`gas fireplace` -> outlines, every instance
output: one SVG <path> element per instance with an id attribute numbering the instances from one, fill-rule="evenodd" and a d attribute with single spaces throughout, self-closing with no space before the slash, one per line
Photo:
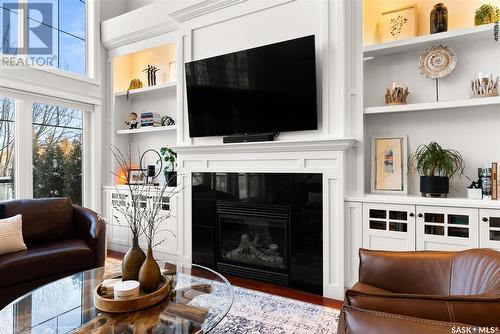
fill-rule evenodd
<path id="1" fill-rule="evenodd" d="M 222 273 L 275 283 L 310 292 L 322 293 L 322 191 L 321 174 L 235 173 L 193 173 L 193 262 L 214 268 Z"/>

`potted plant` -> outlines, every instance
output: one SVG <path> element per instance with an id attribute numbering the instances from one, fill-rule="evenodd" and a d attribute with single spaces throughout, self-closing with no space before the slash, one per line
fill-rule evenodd
<path id="1" fill-rule="evenodd" d="M 429 197 L 446 197 L 449 192 L 449 179 L 457 174 L 462 175 L 465 167 L 464 161 L 462 155 L 457 151 L 449 149 L 443 149 L 437 142 L 432 142 L 427 145 L 420 145 L 414 153 L 410 157 L 410 164 L 420 175 L 420 189 L 422 196 Z"/>
<path id="2" fill-rule="evenodd" d="M 489 4 L 483 4 L 480 8 L 476 10 L 475 15 L 475 24 L 476 26 L 486 24 L 497 22 L 500 20 L 500 9 L 497 7 L 493 5 Z"/>
<path id="3" fill-rule="evenodd" d="M 176 160 L 177 154 L 173 150 L 168 147 L 161 147 L 160 151 L 163 161 L 165 162 L 164 173 L 166 180 L 167 185 L 170 187 L 177 187 L 177 172 L 175 171 L 176 165 Z"/>

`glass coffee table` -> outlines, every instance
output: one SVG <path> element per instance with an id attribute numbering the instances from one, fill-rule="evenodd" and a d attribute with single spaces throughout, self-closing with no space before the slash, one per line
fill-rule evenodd
<path id="1" fill-rule="evenodd" d="M 110 273 L 106 274 L 103 267 L 79 273 L 45 285 L 18 299 L 0 311 L 0 334 L 29 333 L 78 333 L 170 333 L 174 334 L 209 333 L 226 316 L 232 305 L 233 299 L 233 287 L 223 276 L 212 270 L 201 266 L 174 265 L 164 262 L 159 262 L 160 268 L 174 274 L 175 282 L 175 294 L 156 305 L 146 309 L 127 313 L 106 313 L 95 309 L 93 301 L 95 288 L 106 278 L 117 276 Z M 188 311 L 181 314 L 171 311 L 180 309 Z"/>

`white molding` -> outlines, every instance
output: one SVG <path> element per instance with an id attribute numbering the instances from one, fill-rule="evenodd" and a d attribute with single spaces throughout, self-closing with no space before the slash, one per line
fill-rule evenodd
<path id="1" fill-rule="evenodd" d="M 334 138 L 330 139 L 313 140 L 291 141 L 280 141 L 258 142 L 237 143 L 209 145 L 181 146 L 171 148 L 179 154 L 189 155 L 196 154 L 210 154 L 221 153 L 225 154 L 230 153 L 249 153 L 288 152 L 305 151 L 309 152 L 314 151 L 345 151 L 356 145 L 356 140 L 352 138 Z"/>
<path id="2" fill-rule="evenodd" d="M 124 46 L 150 38 L 170 32 L 176 31 L 178 28 L 177 24 L 173 22 L 165 22 L 160 24 L 142 29 L 142 30 L 135 31 L 128 34 L 121 35 L 107 40 L 102 40 L 103 45 L 108 49 L 111 49 Z M 102 25 L 104 22 L 101 25 L 103 30 L 106 29 L 106 25 Z"/>
<path id="3" fill-rule="evenodd" d="M 205 15 L 211 12 L 225 8 L 234 5 L 247 1 L 248 0 L 205 0 L 200 2 L 173 12 L 170 12 L 169 15 L 178 22 L 183 22 L 194 18 L 200 16 Z"/>

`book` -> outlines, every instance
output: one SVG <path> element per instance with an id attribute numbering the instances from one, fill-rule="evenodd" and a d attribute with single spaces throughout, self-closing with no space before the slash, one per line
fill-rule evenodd
<path id="1" fill-rule="evenodd" d="M 491 173 L 491 199 L 494 200 L 498 200 L 498 164 L 497 162 L 493 162 L 492 164 Z"/>

